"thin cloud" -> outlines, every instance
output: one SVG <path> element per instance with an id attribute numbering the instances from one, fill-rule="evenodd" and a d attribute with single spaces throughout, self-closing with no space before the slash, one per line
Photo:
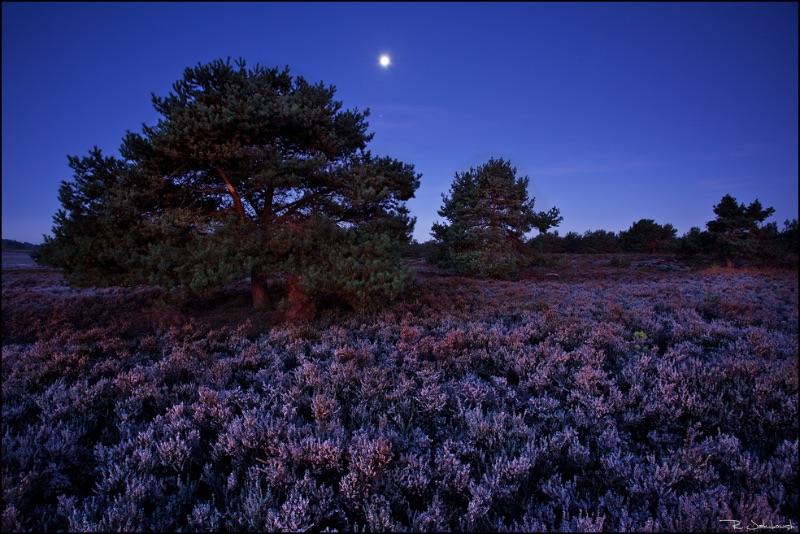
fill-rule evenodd
<path id="1" fill-rule="evenodd" d="M 702 188 L 711 190 L 734 189 L 746 186 L 747 182 L 740 180 L 712 179 L 702 179 L 698 181 L 698 185 Z"/>
<path id="2" fill-rule="evenodd" d="M 587 162 L 560 164 L 542 167 L 534 168 L 532 175 L 539 177 L 554 177 L 581 174 L 594 174 L 635 170 L 654 167 L 656 165 L 652 162 L 637 160 L 632 161 L 602 162 Z"/>
<path id="3" fill-rule="evenodd" d="M 443 109 L 437 106 L 408 104 L 391 104 L 389 105 L 380 105 L 368 106 L 371 114 L 369 119 L 371 124 L 374 128 L 387 129 L 401 129 L 406 128 L 419 127 L 420 123 L 434 119 L 441 118 Z"/>
<path id="4" fill-rule="evenodd" d="M 709 152 L 699 155 L 696 159 L 703 161 L 725 161 L 735 159 L 747 158 L 763 154 L 769 147 L 769 143 L 759 142 L 749 142 L 741 145 L 734 149 L 728 150 L 721 150 Z"/>

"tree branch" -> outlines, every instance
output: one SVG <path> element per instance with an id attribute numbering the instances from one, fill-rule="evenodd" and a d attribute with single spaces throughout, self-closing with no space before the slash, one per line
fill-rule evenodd
<path id="1" fill-rule="evenodd" d="M 233 200 L 235 210 L 239 216 L 242 221 L 244 221 L 246 217 L 244 207 L 240 197 L 231 183 L 225 174 L 220 168 L 216 167 L 215 169 L 223 180 Z"/>
<path id="2" fill-rule="evenodd" d="M 285 220 L 290 214 L 294 213 L 304 206 L 307 203 L 323 194 L 325 192 L 321 190 L 316 192 L 308 194 L 299 199 L 284 206 L 278 207 L 275 211 L 287 210 L 277 219 L 280 221 Z"/>
<path id="3" fill-rule="evenodd" d="M 267 189 L 264 200 L 264 207 L 262 211 L 262 221 L 266 223 L 270 221 L 273 215 L 273 201 L 275 189 L 272 183 Z"/>

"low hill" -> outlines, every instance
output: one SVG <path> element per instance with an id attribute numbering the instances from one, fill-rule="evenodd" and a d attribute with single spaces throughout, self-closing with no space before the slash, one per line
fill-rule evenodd
<path id="1" fill-rule="evenodd" d="M 2 239 L 2 250 L 27 250 L 29 251 L 34 250 L 40 246 L 27 242 L 22 242 L 14 240 L 8 239 Z"/>

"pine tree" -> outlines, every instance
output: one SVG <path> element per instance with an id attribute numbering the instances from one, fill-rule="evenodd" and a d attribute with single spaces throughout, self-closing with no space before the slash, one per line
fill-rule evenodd
<path id="1" fill-rule="evenodd" d="M 282 275 L 291 283 L 290 293 L 311 301 L 322 290 L 358 307 L 398 296 L 408 278 L 397 253 L 409 239 L 414 222 L 405 206 L 419 185 L 419 176 L 410 165 L 389 158 L 373 156 L 366 146 L 373 136 L 367 132 L 368 111 L 346 110 L 334 98 L 335 88 L 290 75 L 288 68 L 246 67 L 245 62 L 216 61 L 187 69 L 165 97 L 152 96 L 152 102 L 160 117 L 156 124 L 125 136 L 120 151 L 122 159 L 102 158 L 98 150 L 82 160 L 73 157 L 75 180 L 62 186 L 62 210 L 55 216 L 54 238 L 46 243 L 43 260 L 64 269 L 73 282 L 97 285 L 146 282 L 199 288 L 216 287 L 249 275 L 254 306 L 263 306 L 268 301 L 266 277 Z"/>
<path id="2" fill-rule="evenodd" d="M 448 220 L 449 224 L 434 224 L 432 234 L 440 246 L 439 263 L 464 274 L 494 277 L 504 277 L 514 274 L 526 257 L 522 239 L 535 225 L 542 233 L 562 220 L 556 207 L 546 212 L 533 212 L 535 198 L 528 198 L 528 177 L 517 177 L 517 170 L 508 161 L 493 158 L 486 163 L 462 173 L 456 173 L 448 196 L 443 195 L 443 204 L 438 214 Z"/>
<path id="3" fill-rule="evenodd" d="M 748 205 L 738 203 L 733 196 L 726 194 L 713 209 L 716 218 L 707 223 L 707 228 L 713 239 L 717 254 L 724 259 L 729 259 L 741 257 L 754 257 L 758 255 L 765 228 L 760 225 L 776 211 L 772 207 L 764 208 L 758 199 Z"/>

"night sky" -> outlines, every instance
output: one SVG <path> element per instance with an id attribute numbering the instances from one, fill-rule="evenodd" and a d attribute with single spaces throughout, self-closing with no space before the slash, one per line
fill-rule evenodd
<path id="1" fill-rule="evenodd" d="M 712 207 L 727 192 L 748 203 L 756 198 L 776 209 L 775 221 L 798 216 L 798 4 L 318 4 L 2 4 L 2 237 L 38 243 L 51 229 L 59 182 L 71 176 L 66 155 L 83 154 L 94 144 L 116 155 L 123 133 L 156 121 L 149 93 L 164 95 L 186 67 L 221 57 L 243 57 L 251 64 L 289 66 L 293 74 L 335 85 L 345 107 L 371 108 L 372 152 L 415 164 L 423 182 L 410 206 L 417 219 L 415 239 L 425 241 L 454 173 L 479 164 L 493 156 L 508 158 L 529 178 L 537 209 L 560 208 L 564 219 L 558 233 L 595 229 L 622 230 L 641 217 L 672 224 L 682 233 L 713 218 Z M 392 66 L 382 70 L 377 60 L 384 51 L 392 56 Z"/>

